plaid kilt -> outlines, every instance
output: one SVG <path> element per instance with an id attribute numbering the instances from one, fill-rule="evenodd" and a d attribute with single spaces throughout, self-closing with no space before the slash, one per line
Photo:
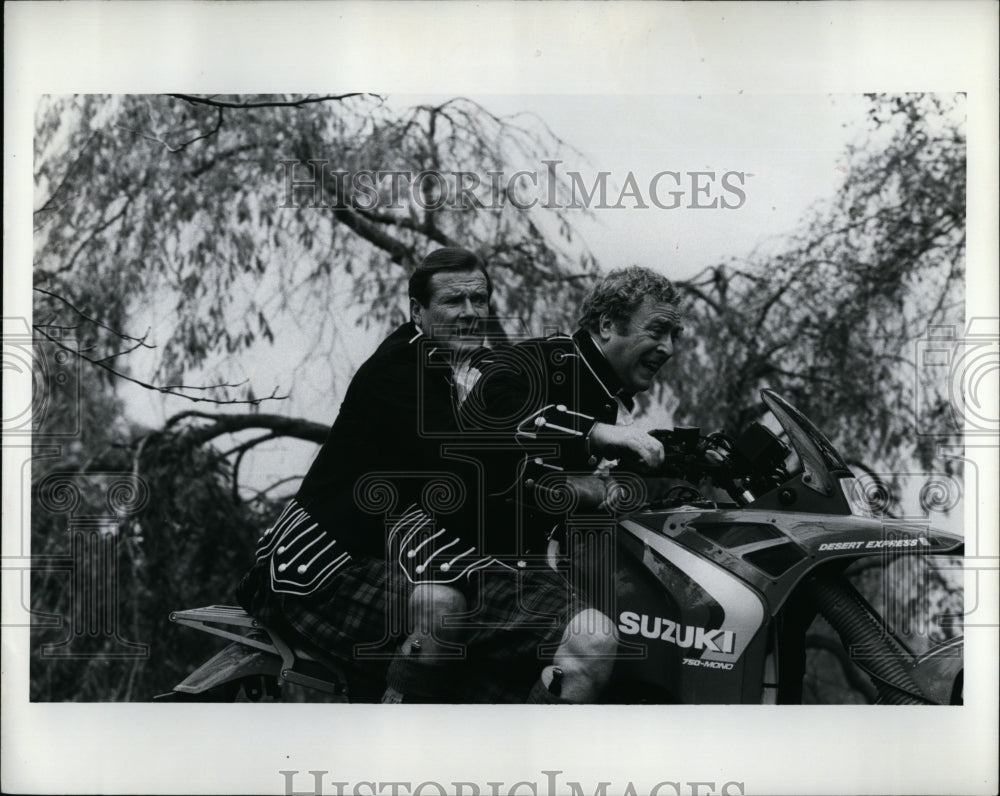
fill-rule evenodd
<path id="1" fill-rule="evenodd" d="M 571 617 L 588 607 L 577 595 L 563 575 L 536 561 L 532 566 L 521 569 L 498 564 L 472 573 L 460 584 L 468 603 L 467 613 L 445 617 L 444 623 L 461 642 L 458 661 L 449 668 L 449 699 L 457 703 L 523 702 L 544 666 L 549 665 Z M 258 563 L 242 581 L 239 591 L 241 605 L 265 624 L 290 627 L 313 644 L 348 662 L 355 672 L 382 684 L 388 665 L 405 636 L 406 609 L 413 586 L 393 561 L 358 556 L 339 569 L 325 588 L 307 596 L 276 593 L 270 589 L 266 563 Z"/>

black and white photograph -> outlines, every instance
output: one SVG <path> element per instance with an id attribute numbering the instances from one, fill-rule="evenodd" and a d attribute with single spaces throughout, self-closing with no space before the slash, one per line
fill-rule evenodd
<path id="1" fill-rule="evenodd" d="M 987 793 L 995 791 L 998 389 L 996 64 L 995 3 L 932 4 L 518 4 L 269 4 L 68 4 L 46 38 L 37 3 L 8 9 L 5 176 L 3 739 L 4 792 L 523 794 Z M 802 31 L 774 31 L 778 18 Z"/>

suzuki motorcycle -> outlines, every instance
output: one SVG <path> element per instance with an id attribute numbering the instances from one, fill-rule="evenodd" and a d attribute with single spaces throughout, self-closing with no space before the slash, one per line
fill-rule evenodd
<path id="1" fill-rule="evenodd" d="M 692 427 L 652 432 L 663 443 L 666 456 L 660 475 L 684 479 L 681 485 L 614 518 L 613 585 L 620 646 L 612 678 L 603 700 L 608 703 L 783 704 L 802 702 L 807 632 L 818 615 L 834 628 L 850 661 L 871 680 L 878 704 L 961 704 L 964 644 L 960 635 L 917 654 L 905 637 L 893 628 L 852 585 L 846 573 L 867 559 L 889 576 L 891 564 L 905 557 L 962 556 L 964 539 L 917 522 L 902 522 L 874 514 L 861 485 L 836 449 L 811 421 L 772 390 L 760 394 L 783 433 L 780 437 L 756 422 L 734 440 L 720 433 L 703 436 Z M 328 700 L 377 701 L 381 688 L 352 680 L 349 666 L 282 629 L 266 626 L 236 606 L 211 606 L 171 613 L 171 621 L 228 639 L 231 643 L 161 698 L 172 700 L 254 700 L 278 698 L 283 683 L 324 691 Z M 574 534 L 572 517 L 567 522 L 568 536 Z"/>

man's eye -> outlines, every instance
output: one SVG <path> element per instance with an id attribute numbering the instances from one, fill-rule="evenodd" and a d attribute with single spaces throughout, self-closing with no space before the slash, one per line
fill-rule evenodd
<path id="1" fill-rule="evenodd" d="M 663 327 L 656 327 L 648 332 L 649 336 L 655 340 L 661 340 L 669 337 L 672 341 L 676 341 L 680 335 L 681 331 L 681 328 L 672 326 L 665 326 Z"/>

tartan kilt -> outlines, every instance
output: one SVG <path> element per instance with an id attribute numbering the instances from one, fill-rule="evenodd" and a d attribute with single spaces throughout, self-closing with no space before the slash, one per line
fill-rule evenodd
<path id="1" fill-rule="evenodd" d="M 544 666 L 549 665 L 571 617 L 588 607 L 561 574 L 538 562 L 522 570 L 499 564 L 473 572 L 458 585 L 469 603 L 467 613 L 445 617 L 444 623 L 460 641 L 457 660 L 450 667 L 448 701 L 459 703 L 523 702 Z M 266 563 L 258 563 L 244 578 L 238 593 L 242 606 L 266 625 L 289 626 L 313 644 L 346 661 L 353 670 L 367 679 L 383 682 L 389 664 L 405 637 L 406 610 L 413 587 L 395 562 L 359 556 L 342 567 L 322 590 L 304 597 L 271 591 Z"/>

